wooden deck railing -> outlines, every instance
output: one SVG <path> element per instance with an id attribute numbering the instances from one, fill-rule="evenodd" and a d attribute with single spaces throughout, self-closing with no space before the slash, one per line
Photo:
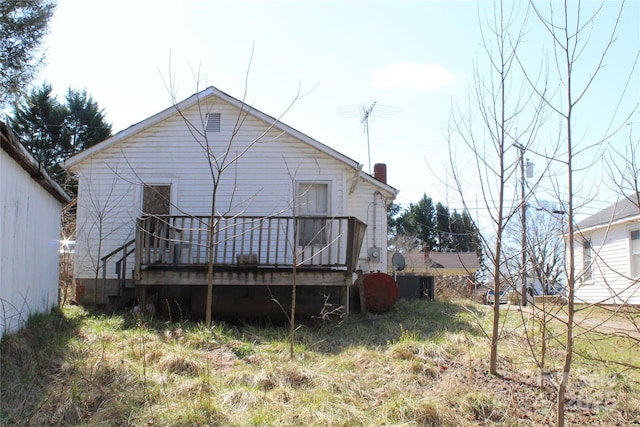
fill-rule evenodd
<path id="1" fill-rule="evenodd" d="M 303 268 L 308 267 L 354 271 L 364 236 L 366 224 L 354 217 L 327 217 L 295 216 L 261 217 L 253 216 L 215 217 L 212 225 L 210 216 L 146 216 L 137 219 L 135 263 L 136 271 L 154 266 L 175 266 L 208 265 L 210 250 L 209 237 L 213 233 L 213 264 L 217 266 L 271 268 L 292 268 L 294 264 Z"/>

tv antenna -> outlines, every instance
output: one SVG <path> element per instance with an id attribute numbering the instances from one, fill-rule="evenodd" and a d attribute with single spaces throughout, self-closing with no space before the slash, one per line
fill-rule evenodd
<path id="1" fill-rule="evenodd" d="M 374 101 L 368 109 L 363 108 L 363 116 L 360 122 L 364 124 L 364 132 L 366 133 L 367 145 L 368 156 L 369 170 L 369 174 L 371 174 L 371 157 L 370 152 L 369 129 L 369 118 L 377 102 L 378 101 Z"/>
<path id="2" fill-rule="evenodd" d="M 353 117 L 357 116 L 361 117 L 360 123 L 363 124 L 363 131 L 366 135 L 368 158 L 369 174 L 372 174 L 371 163 L 370 138 L 369 127 L 369 120 L 373 113 L 375 107 L 377 106 L 376 112 L 376 116 L 386 116 L 397 113 L 399 109 L 392 107 L 385 106 L 377 104 L 377 101 L 373 101 L 365 104 L 356 105 L 345 107 L 338 109 L 339 113 L 347 117 Z"/>

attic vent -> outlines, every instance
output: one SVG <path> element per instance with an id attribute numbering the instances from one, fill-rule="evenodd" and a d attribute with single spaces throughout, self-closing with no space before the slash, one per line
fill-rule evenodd
<path id="1" fill-rule="evenodd" d="M 206 132 L 220 132 L 221 118 L 221 114 L 219 113 L 209 113 L 207 115 L 206 128 Z"/>

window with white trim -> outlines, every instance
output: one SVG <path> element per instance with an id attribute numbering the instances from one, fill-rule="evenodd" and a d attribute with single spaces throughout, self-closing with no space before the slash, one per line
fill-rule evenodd
<path id="1" fill-rule="evenodd" d="M 632 277 L 636 278 L 640 277 L 640 230 L 635 230 L 630 232 L 630 253 L 631 275 Z"/>
<path id="2" fill-rule="evenodd" d="M 325 245 L 327 241 L 326 219 L 329 215 L 329 183 L 302 182 L 298 182 L 296 188 L 296 202 L 295 211 L 297 216 L 310 217 L 315 216 L 319 218 L 301 218 L 297 220 L 298 246 L 320 245 Z"/>
<path id="3" fill-rule="evenodd" d="M 583 242 L 583 271 L 582 282 L 592 282 L 592 243 L 590 239 L 585 239 Z"/>

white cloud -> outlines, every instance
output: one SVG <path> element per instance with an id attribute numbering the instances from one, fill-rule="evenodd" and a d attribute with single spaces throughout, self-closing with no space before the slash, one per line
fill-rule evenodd
<path id="1" fill-rule="evenodd" d="M 422 91 L 434 91 L 446 86 L 452 86 L 455 82 L 455 76 L 444 67 L 438 64 L 414 64 L 406 62 L 399 64 L 390 64 L 385 68 L 374 72 L 371 78 L 371 82 L 374 87 L 381 89 L 416 89 Z"/>

